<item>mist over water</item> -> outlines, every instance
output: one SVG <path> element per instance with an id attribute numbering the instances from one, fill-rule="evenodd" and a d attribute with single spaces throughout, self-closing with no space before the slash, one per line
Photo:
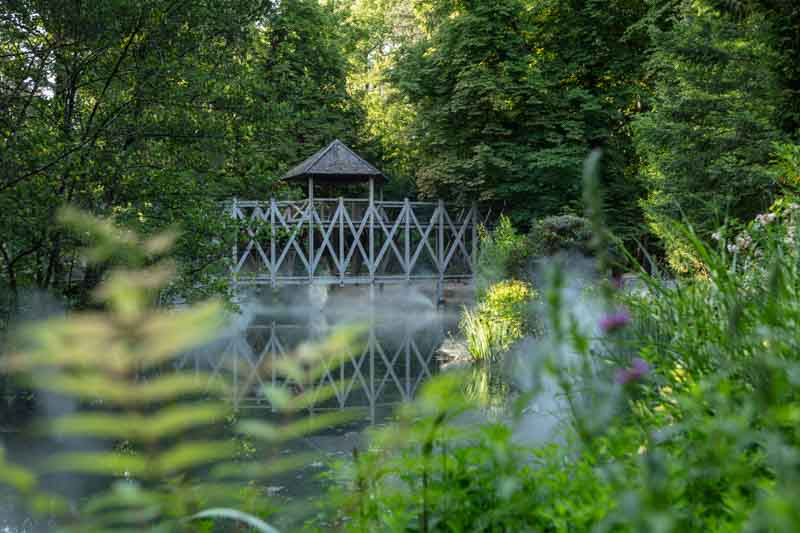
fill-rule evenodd
<path id="1" fill-rule="evenodd" d="M 571 376 L 581 376 L 582 357 L 564 339 L 556 339 L 552 333 L 552 318 L 543 301 L 548 297 L 542 293 L 535 314 L 546 322 L 545 335 L 540 337 L 529 336 L 517 343 L 509 355 L 510 378 L 520 390 L 536 392 L 515 429 L 515 440 L 521 444 L 535 446 L 564 441 L 566 433 L 572 428 L 572 412 L 563 386 L 555 372 Z M 600 301 L 589 289 L 597 284 L 599 277 L 594 260 L 577 253 L 563 253 L 538 264 L 530 273 L 530 278 L 540 292 L 552 285 L 554 273 L 557 269 L 563 284 L 557 289 L 561 303 L 558 319 L 561 324 L 570 324 L 579 331 L 591 338 L 599 338 L 598 323 L 603 311 Z M 595 365 L 597 361 L 589 361 L 590 368 Z M 580 387 L 595 385 L 584 383 Z M 579 394 L 578 403 L 588 398 L 581 399 Z"/>
<path id="2" fill-rule="evenodd" d="M 223 376 L 234 382 L 236 408 L 248 410 L 247 417 L 276 417 L 261 388 L 271 382 L 272 376 L 265 372 L 269 358 L 288 357 L 303 343 L 322 341 L 340 326 L 359 323 L 367 330 L 365 346 L 349 355 L 342 366 L 334 369 L 320 381 L 319 386 L 339 382 L 337 394 L 319 409 L 359 408 L 365 414 L 361 420 L 342 428 L 334 428 L 286 445 L 291 451 L 313 450 L 329 458 L 351 453 L 353 446 L 362 443 L 362 428 L 390 419 L 399 403 L 412 399 L 426 381 L 440 372 L 439 347 L 449 334 L 455 335 L 461 305 L 470 301 L 472 292 L 467 288 L 451 289 L 450 306 L 437 310 L 432 287 L 390 286 L 375 290 L 374 300 L 370 301 L 368 288 L 291 287 L 274 293 L 270 290 L 250 290 L 239 295 L 239 312 L 230 314 L 228 323 L 216 341 L 177 358 L 173 366 L 181 371 L 210 373 Z M 89 451 L 103 448 L 96 440 L 34 436 L 29 422 L 35 417 L 40 427 L 50 420 L 83 408 L 72 399 L 36 391 L 32 415 L 16 424 L 7 424 L 0 436 L 10 461 L 33 467 L 55 451 Z M 19 506 L 0 492 L 0 531 L 18 532 L 49 531 L 49 525 L 29 519 Z M 67 476 L 50 476 L 45 479 L 47 489 L 78 499 L 100 488 L 90 479 Z M 24 317 L 35 319 L 62 314 L 64 308 L 45 298 L 33 298 L 24 304 Z M 315 465 L 286 482 L 281 494 L 304 494 L 320 470 Z"/>
<path id="3" fill-rule="evenodd" d="M 448 287 L 445 308 L 437 308 L 433 287 L 391 286 L 376 290 L 371 301 L 368 288 L 314 286 L 296 287 L 276 291 L 251 289 L 238 294 L 238 311 L 229 315 L 227 324 L 217 340 L 174 361 L 178 370 L 224 376 L 234 384 L 234 407 L 252 417 L 270 419 L 278 416 L 263 392 L 264 385 L 281 384 L 267 371 L 274 360 L 290 355 L 305 343 L 321 342 L 340 326 L 359 324 L 366 328 L 365 345 L 351 352 L 340 367 L 333 368 L 314 386 L 336 385 L 336 394 L 315 409 L 319 411 L 358 408 L 364 413 L 360 419 L 345 426 L 332 428 L 290 443 L 279 453 L 314 452 L 326 461 L 348 457 L 354 447 L 364 446 L 363 429 L 390 420 L 400 403 L 412 400 L 426 381 L 444 370 L 439 350 L 450 337 L 456 337 L 462 306 L 473 303 L 472 287 Z M 536 389 L 538 393 L 515 429 L 515 440 L 524 445 L 537 445 L 560 441 L 569 425 L 570 412 L 560 383 L 545 367 L 555 357 L 560 368 L 578 364 L 578 355 L 549 337 L 528 337 L 515 346 L 500 373 L 500 381 L 523 390 Z M 563 312 L 587 331 L 595 329 L 602 308 L 585 290 L 597 278 L 589 259 L 572 257 L 559 263 L 569 265 L 561 292 Z M 29 433 L 4 433 L 0 435 L 11 459 L 30 466 L 53 450 L 98 450 L 98 443 L 89 440 L 48 438 L 33 444 Z M 300 498 L 320 491 L 317 462 L 268 487 L 286 498 Z M 4 497 L 0 506 L 0 532 L 45 531 L 49 529 L 31 521 Z M 44 419 L 65 415 L 79 408 L 72 400 L 49 394 L 37 394 L 36 415 Z M 61 476 L 47 480 L 52 490 L 78 497 L 98 489 L 84 479 Z M 530 274 L 538 290 L 547 285 L 546 265 L 542 265 Z M 48 311 L 35 311 L 28 305 L 29 316 L 39 317 L 64 311 L 51 304 Z M 507 395 L 510 389 L 506 387 L 498 396 Z"/>
<path id="4" fill-rule="evenodd" d="M 182 359 L 184 368 L 194 365 L 199 368 L 210 365 L 229 373 L 236 367 L 252 373 L 243 381 L 236 375 L 237 397 L 245 401 L 242 405 L 268 407 L 259 395 L 259 385 L 265 384 L 264 377 L 256 374 L 278 358 L 287 356 L 305 342 L 322 342 L 340 326 L 357 325 L 367 329 L 363 346 L 349 354 L 341 368 L 334 369 L 322 379 L 329 384 L 344 383 L 341 394 L 337 394 L 335 404 L 340 408 L 358 406 L 367 408 L 372 422 L 376 421 L 376 408 L 411 399 L 424 381 L 439 372 L 440 363 L 437 351 L 447 336 L 456 334 L 461 298 L 469 298 L 469 291 L 456 295 L 447 309 L 437 309 L 431 294 L 412 286 L 387 286 L 383 290 L 375 289 L 374 301 L 370 301 L 368 289 L 316 286 L 274 292 L 270 291 L 253 291 L 240 295 L 240 311 L 232 316 L 227 328 L 219 341 Z M 241 385 L 252 389 L 242 391 Z"/>

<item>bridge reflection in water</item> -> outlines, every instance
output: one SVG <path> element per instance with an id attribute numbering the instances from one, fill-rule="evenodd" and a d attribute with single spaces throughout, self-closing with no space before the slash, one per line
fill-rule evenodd
<path id="1" fill-rule="evenodd" d="M 232 331 L 213 347 L 184 357 L 177 365 L 184 370 L 192 370 L 226 378 L 233 386 L 232 401 L 237 409 L 258 408 L 276 411 L 264 392 L 265 386 L 290 386 L 305 393 L 332 387 L 333 395 L 313 408 L 314 412 L 350 408 L 364 408 L 372 424 L 390 412 L 393 405 L 413 399 L 425 380 L 439 372 L 440 366 L 437 353 L 446 336 L 448 328 L 454 326 L 453 318 L 444 313 L 424 308 L 410 308 L 404 304 L 395 312 L 382 312 L 376 315 L 353 315 L 333 307 L 324 312 L 308 313 L 274 313 L 258 314 L 247 325 Z M 274 363 L 292 355 L 303 342 L 323 342 L 339 324 L 358 323 L 368 326 L 363 342 L 343 354 L 343 363 L 331 364 L 320 378 L 309 384 L 288 383 L 277 371 Z"/>

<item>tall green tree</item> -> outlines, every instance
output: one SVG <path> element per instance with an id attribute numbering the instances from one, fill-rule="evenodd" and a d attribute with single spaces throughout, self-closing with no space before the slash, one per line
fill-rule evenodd
<path id="1" fill-rule="evenodd" d="M 701 236 L 707 237 L 727 218 L 748 219 L 767 206 L 773 186 L 769 165 L 773 142 L 781 137 L 779 111 L 781 101 L 778 80 L 773 67 L 780 59 L 773 47 L 771 22 L 760 12 L 733 14 L 714 6 L 711 1 L 680 1 L 672 26 L 665 30 L 654 25 L 650 28 L 654 49 L 648 65 L 655 82 L 649 111 L 636 118 L 635 138 L 642 161 L 641 173 L 648 190 L 644 205 L 651 231 L 663 241 L 670 265 L 680 273 L 699 267 L 683 236 L 673 231 L 674 221 L 686 219 Z"/>
<path id="2" fill-rule="evenodd" d="M 428 0 L 419 7 L 426 13 L 427 37 L 405 48 L 389 78 L 416 111 L 412 132 L 421 145 L 417 184 L 422 195 L 478 200 L 504 208 L 516 221 L 527 225 L 535 217 L 579 210 L 579 176 L 583 159 L 592 148 L 605 147 L 610 196 L 607 203 L 616 210 L 614 219 L 620 228 L 635 228 L 642 217 L 632 200 L 638 189 L 629 132 L 630 117 L 637 111 L 642 73 L 640 56 L 647 46 L 647 34 L 628 30 L 648 11 L 644 1 L 556 1 L 494 0 L 490 2 Z"/>
<path id="3" fill-rule="evenodd" d="M 347 64 L 336 37 L 341 21 L 332 10 L 313 0 L 262 1 L 240 0 L 200 0 L 192 3 L 172 0 L 65 1 L 9 0 L 0 11 L 0 195 L 0 278 L 12 296 L 28 286 L 81 299 L 100 280 L 107 265 L 86 267 L 76 255 L 77 241 L 52 222 L 59 206 L 69 203 L 147 232 L 175 225 L 185 233 L 177 248 L 184 287 L 209 288 L 224 276 L 226 220 L 218 202 L 236 196 L 263 197 L 282 188 L 277 179 L 285 169 L 335 136 L 354 141 L 361 115 L 346 91 Z"/>

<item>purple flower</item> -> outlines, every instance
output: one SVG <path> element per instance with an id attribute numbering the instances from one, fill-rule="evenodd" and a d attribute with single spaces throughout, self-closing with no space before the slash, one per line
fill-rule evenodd
<path id="1" fill-rule="evenodd" d="M 644 360 L 638 357 L 633 359 L 631 367 L 617 370 L 615 377 L 615 382 L 619 384 L 624 385 L 638 380 L 651 371 L 650 365 Z"/>
<path id="2" fill-rule="evenodd" d="M 623 309 L 607 315 L 601 318 L 599 322 L 599 326 L 604 333 L 610 333 L 626 326 L 631 322 L 631 317 L 628 311 Z"/>

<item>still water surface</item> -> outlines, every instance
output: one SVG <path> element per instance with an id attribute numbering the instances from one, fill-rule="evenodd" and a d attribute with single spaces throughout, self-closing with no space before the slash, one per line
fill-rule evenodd
<path id="1" fill-rule="evenodd" d="M 240 312 L 220 340 L 205 348 L 183 356 L 174 365 L 180 370 L 224 377 L 233 384 L 232 402 L 242 417 L 278 422 L 285 421 L 285 415 L 273 408 L 264 392 L 265 386 L 288 384 L 274 369 L 274 362 L 290 356 L 304 343 L 321 342 L 340 326 L 359 324 L 365 331 L 363 344 L 349 350 L 342 365 L 331 365 L 321 377 L 308 387 L 334 387 L 333 396 L 301 416 L 311 416 L 315 413 L 355 409 L 359 416 L 346 425 L 329 428 L 270 450 L 259 449 L 254 453 L 265 460 L 275 456 L 310 452 L 316 457 L 304 467 L 266 482 L 266 493 L 281 507 L 290 510 L 278 519 L 287 528 L 308 514 L 309 506 L 326 488 L 319 476 L 333 460 L 349 458 L 354 450 L 365 445 L 364 430 L 368 427 L 390 423 L 399 404 L 413 399 L 427 380 L 441 372 L 444 364 L 440 351 L 442 344 L 457 335 L 457 324 L 462 306 L 470 302 L 472 294 L 468 287 L 450 291 L 445 308 L 437 308 L 432 302 L 432 295 L 406 287 L 380 291 L 374 302 L 370 302 L 366 291 L 346 290 L 296 289 L 278 299 L 252 295 L 243 301 Z M 474 394 L 486 394 L 485 376 L 480 375 L 472 385 Z M 16 528 L 0 519 L 0 531 L 31 531 L 31 527 Z"/>

